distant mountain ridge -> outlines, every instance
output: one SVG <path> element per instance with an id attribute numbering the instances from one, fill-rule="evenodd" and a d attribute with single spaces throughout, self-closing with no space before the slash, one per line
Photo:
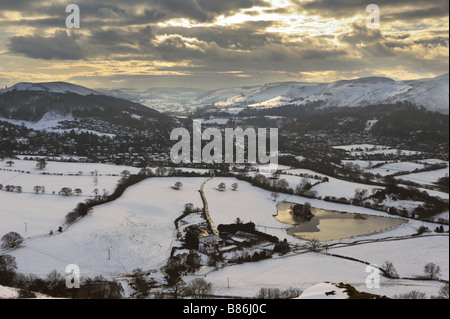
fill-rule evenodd
<path id="1" fill-rule="evenodd" d="M 54 93 L 72 93 L 84 96 L 91 95 L 102 95 L 102 93 L 89 89 L 85 87 L 69 83 L 63 82 L 34 83 L 21 82 L 16 84 L 12 87 L 0 90 L 0 95 L 8 92 L 15 91 L 36 91 Z"/>
<path id="2" fill-rule="evenodd" d="M 94 118 L 110 122 L 121 123 L 129 123 L 133 121 L 142 120 L 158 121 L 163 123 L 172 121 L 171 118 L 155 110 L 135 102 L 106 95 L 102 93 L 74 84 L 62 82 L 50 82 L 48 83 L 19 83 L 7 89 L 0 90 L 0 118 L 11 120 L 27 121 L 35 123 L 47 118 L 57 119 L 74 118 Z"/>
<path id="3" fill-rule="evenodd" d="M 141 92 L 123 90 L 105 90 L 110 94 L 115 96 L 125 95 L 130 99 L 160 111 L 191 112 L 200 107 L 207 106 L 212 106 L 222 110 L 244 107 L 249 107 L 258 109 L 271 108 L 289 105 L 306 105 L 314 103 L 318 108 L 339 107 L 361 107 L 380 104 L 394 104 L 400 102 L 409 102 L 427 109 L 445 114 L 449 114 L 449 73 L 433 78 L 402 81 L 397 81 L 384 77 L 371 77 L 325 83 L 289 82 L 268 83 L 263 85 L 218 89 L 209 91 L 205 90 L 180 88 L 154 88 Z"/>

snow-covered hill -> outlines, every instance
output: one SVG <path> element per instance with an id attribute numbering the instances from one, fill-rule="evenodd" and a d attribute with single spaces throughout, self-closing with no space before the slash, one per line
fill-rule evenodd
<path id="1" fill-rule="evenodd" d="M 107 95 L 85 87 L 69 83 L 61 82 L 51 82 L 47 83 L 18 83 L 12 87 L 0 90 L 0 119 L 5 119 L 9 121 L 15 120 L 35 123 L 43 122 L 44 127 L 63 120 L 68 120 L 74 117 L 74 112 L 78 113 L 78 117 L 92 118 L 92 112 L 99 115 L 97 119 L 107 121 L 111 120 L 110 115 L 115 114 L 116 120 L 119 116 L 125 122 L 129 121 L 129 118 L 153 120 L 157 119 L 166 121 L 170 121 L 170 118 L 150 108 L 128 100 Z"/>
<path id="2" fill-rule="evenodd" d="M 142 92 L 133 91 L 128 97 L 137 102 L 161 111 L 180 111 L 189 112 L 203 106 L 214 106 L 220 109 L 227 110 L 239 107 L 268 108 L 278 107 L 286 105 L 311 105 L 314 101 L 320 108 L 333 107 L 359 107 L 377 104 L 393 104 L 406 101 L 422 106 L 432 111 L 449 114 L 449 75 L 446 74 L 433 78 L 404 81 L 396 81 L 383 77 L 372 77 L 326 83 L 286 82 L 273 83 L 257 86 L 246 87 L 226 88 L 202 92 L 196 89 L 191 90 L 176 88 L 163 89 L 163 95 L 159 89 L 153 89 Z M 117 92 L 110 91 L 110 94 L 117 96 Z M 127 90 L 123 90 L 119 93 L 124 94 Z"/>
<path id="3" fill-rule="evenodd" d="M 6 89 L 0 90 L 0 95 L 14 90 L 19 91 L 44 91 L 54 93 L 73 93 L 84 96 L 91 95 L 91 94 L 96 95 L 102 95 L 98 92 L 85 87 L 69 83 L 63 82 L 36 83 L 28 83 L 22 82 L 18 83 L 11 87 Z"/>
<path id="4" fill-rule="evenodd" d="M 423 106 L 429 110 L 449 114 L 449 76 L 446 74 L 435 78 L 405 81 L 395 81 L 389 78 L 377 77 L 362 78 L 353 80 L 347 80 L 330 83 L 275 83 L 249 88 L 221 90 L 212 91 L 200 100 L 200 104 L 213 104 L 219 107 L 226 107 L 247 106 L 259 108 L 267 108 L 288 105 L 306 105 L 317 101 L 320 107 L 358 107 L 376 104 L 386 104 L 406 101 Z"/>
<path id="5" fill-rule="evenodd" d="M 222 110 L 228 110 L 243 107 L 250 107 L 258 109 L 272 108 L 288 105 L 310 105 L 314 102 L 316 107 L 322 108 L 335 107 L 360 107 L 379 104 L 394 104 L 398 102 L 410 102 L 432 111 L 449 114 L 449 73 L 437 77 L 404 81 L 397 81 L 383 77 L 370 77 L 326 83 L 306 82 L 281 82 L 247 87 L 225 88 L 209 91 L 199 89 L 179 88 L 153 88 L 143 91 L 132 89 L 101 90 L 102 93 L 78 85 L 62 82 L 40 83 L 19 83 L 9 88 L 0 90 L 0 95 L 13 91 L 41 91 L 55 93 L 73 93 L 84 96 L 92 95 L 108 95 L 133 101 L 163 112 L 175 112 L 188 113 L 204 106 L 214 106 Z"/>

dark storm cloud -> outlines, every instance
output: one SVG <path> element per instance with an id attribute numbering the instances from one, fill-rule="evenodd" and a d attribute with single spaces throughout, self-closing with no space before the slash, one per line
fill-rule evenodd
<path id="1" fill-rule="evenodd" d="M 372 2 L 361 0 L 317 0 L 311 1 L 297 0 L 293 0 L 299 11 L 305 11 L 308 13 L 330 18 L 340 18 L 351 17 L 357 14 L 364 14 L 367 6 L 372 3 L 376 4 L 380 7 L 381 15 L 384 20 L 405 20 L 444 17 L 448 16 L 449 4 L 449 0 L 435 0 L 431 1 L 423 0 L 379 0 Z"/>
<path id="2" fill-rule="evenodd" d="M 98 45 L 113 46 L 121 44 L 126 44 L 138 46 L 144 46 L 149 44 L 154 37 L 154 35 L 151 26 L 147 26 L 134 31 L 127 31 L 119 28 L 97 29 L 93 30 L 89 38 L 89 42 L 93 45 Z"/>
<path id="3" fill-rule="evenodd" d="M 248 81 L 245 77 L 252 77 L 254 81 L 272 81 L 270 76 L 292 76 L 295 81 L 301 73 L 335 72 L 344 74 L 364 72 L 368 70 L 394 70 L 400 66 L 410 70 L 439 70 L 449 66 L 440 58 L 424 60 L 424 53 L 429 48 L 436 51 L 433 56 L 442 57 L 442 47 L 448 47 L 448 35 L 443 34 L 441 25 L 430 27 L 430 21 L 408 24 L 404 22 L 413 19 L 448 17 L 448 1 L 401 0 L 395 1 L 380 0 L 375 2 L 380 6 L 382 23 L 390 25 L 390 29 L 368 29 L 363 21 L 344 26 L 342 21 L 329 22 L 320 18 L 343 18 L 366 14 L 365 10 L 370 1 L 356 0 L 292 0 L 296 5 L 277 8 L 262 0 L 105 0 L 99 1 L 77 0 L 81 13 L 81 30 L 67 30 L 65 26 L 65 4 L 46 1 L 0 0 L 0 28 L 9 27 L 6 37 L 23 27 L 32 27 L 7 40 L 8 55 L 22 55 L 33 59 L 54 60 L 81 60 L 95 69 L 97 60 L 99 69 L 113 80 L 120 80 L 153 78 L 159 86 L 159 79 L 183 81 L 184 74 L 190 74 L 202 83 L 218 81 L 233 84 Z M 278 14 L 269 21 L 261 21 L 266 15 L 260 17 L 258 21 L 232 22 L 216 20 L 219 16 L 230 16 L 243 10 L 254 19 L 258 20 L 258 14 Z M 305 22 L 318 22 L 300 27 L 295 15 L 280 19 L 278 15 L 304 12 Z M 185 28 L 185 21 L 167 21 L 183 17 L 193 23 Z M 85 72 L 80 79 L 96 77 L 97 73 Z M 10 10 L 22 13 L 22 19 L 16 13 L 8 19 L 8 11 L 1 10 Z"/>
<path id="4" fill-rule="evenodd" d="M 358 49 L 359 53 L 364 54 L 365 58 L 380 57 L 387 57 L 395 55 L 390 49 L 390 48 L 385 45 L 386 39 L 382 34 L 380 29 L 371 29 L 367 28 L 364 24 L 353 23 L 351 26 L 351 31 L 340 35 L 338 38 L 341 43 L 345 43 L 349 45 L 354 48 Z"/>
<path id="5" fill-rule="evenodd" d="M 55 35 L 51 37 L 43 37 L 38 35 L 32 36 L 17 36 L 9 39 L 8 47 L 12 52 L 24 55 L 31 58 L 49 60 L 78 60 L 86 57 L 85 51 L 82 45 L 80 45 L 78 37 L 74 35 L 69 35 L 66 31 L 55 32 Z"/>
<path id="6" fill-rule="evenodd" d="M 89 23 L 98 24 L 106 19 L 116 19 L 115 23 L 124 25 L 135 24 L 143 24 L 175 18 L 184 18 L 201 22 L 206 22 L 215 20 L 218 16 L 223 15 L 227 16 L 237 12 L 257 6 L 264 7 L 271 7 L 268 3 L 263 0 L 146 0 L 132 0 L 128 1 L 110 0 L 96 1 L 80 0 L 75 2 L 79 6 L 83 17 Z M 21 23 L 25 24 L 32 23 L 26 17 L 43 15 L 58 16 L 66 17 L 65 8 L 67 4 L 59 3 L 54 4 L 43 0 L 29 1 L 19 0 L 15 1 L 11 0 L 2 0 L 1 5 L 2 10 L 16 11 L 21 13 L 24 18 Z"/>

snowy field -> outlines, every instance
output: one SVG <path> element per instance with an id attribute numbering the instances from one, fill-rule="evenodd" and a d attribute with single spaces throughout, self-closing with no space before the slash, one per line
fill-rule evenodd
<path id="1" fill-rule="evenodd" d="M 180 244 L 176 239 L 174 220 L 180 216 L 186 203 L 192 203 L 197 207 L 203 207 L 198 190 L 206 178 L 151 178 L 129 188 L 122 197 L 113 202 L 95 208 L 92 214 L 82 219 L 60 234 L 55 231 L 69 211 L 91 194 L 94 185 L 91 171 L 98 170 L 98 189 L 113 191 L 121 173 L 125 169 L 137 174 L 138 168 L 102 164 L 49 162 L 45 172 L 51 174 L 55 173 L 63 175 L 42 175 L 35 167 L 36 161 L 15 160 L 14 166 L 9 168 L 4 161 L 0 163 L 0 183 L 23 186 L 24 194 L 0 192 L 0 202 L 5 203 L 0 209 L 0 236 L 9 231 L 16 231 L 26 238 L 37 235 L 45 235 L 27 239 L 24 247 L 7 253 L 16 257 L 20 273 L 44 276 L 54 269 L 64 274 L 67 264 L 78 264 L 82 276 L 102 275 L 107 278 L 120 277 L 130 273 L 137 267 L 145 270 L 158 269 L 165 264 L 172 247 Z M 204 275 L 205 279 L 213 283 L 214 294 L 255 297 L 261 287 L 285 289 L 292 287 L 304 290 L 325 281 L 348 283 L 363 291 L 390 296 L 415 290 L 423 291 L 429 296 L 437 294 L 442 284 L 428 281 L 389 280 L 382 278 L 381 288 L 374 291 L 365 286 L 366 273 L 365 265 L 346 260 L 314 253 L 292 254 L 259 262 L 230 266 L 214 271 L 210 268 L 203 269 L 198 274 L 185 277 L 186 282 Z M 277 202 L 273 201 L 269 192 L 233 178 L 214 178 L 206 184 L 204 189 L 211 217 L 215 225 L 233 223 L 238 217 L 244 222 L 254 222 L 259 230 L 276 236 L 300 247 L 306 242 L 290 236 L 285 231 L 292 226 L 280 223 L 275 217 Z M 418 238 L 407 240 L 370 243 L 333 249 L 330 252 L 361 259 L 380 265 L 388 259 L 393 262 L 401 276 L 422 275 L 423 265 L 433 261 L 441 267 L 442 277 L 448 279 L 448 236 Z M 313 207 L 330 210 L 390 217 L 385 213 L 360 207 L 295 196 L 281 194 L 277 200 L 303 204 L 309 201 Z M 373 240 L 414 234 L 421 225 L 434 229 L 437 225 L 408 219 L 402 226 L 367 235 L 330 242 L 348 244 L 358 240 Z M 365 188 L 371 191 L 373 186 L 351 183 L 329 177 L 329 182 L 319 184 L 313 188 L 320 196 L 353 197 L 356 188 Z M 50 194 L 65 186 L 83 189 L 83 196 L 64 197 Z M 304 177 L 283 174 L 279 178 L 286 178 L 293 189 Z M 47 195 L 33 194 L 34 185 L 46 186 Z M 308 170 L 287 170 L 293 174 L 306 174 L 324 176 Z M 170 188 L 178 181 L 184 185 L 180 192 Z M 228 189 L 224 192 L 217 191 L 217 186 L 224 181 Z M 236 182 L 240 185 L 237 191 L 231 191 L 231 185 Z M 155 272 L 152 276 L 159 277 L 161 273 Z M 47 235 L 52 228 L 54 235 Z M 207 170 L 191 170 L 203 173 Z M 84 172 L 79 176 L 74 176 L 80 171 Z M 229 277 L 230 289 L 226 286 Z M 310 179 L 313 184 L 318 180 Z"/>
<path id="2" fill-rule="evenodd" d="M 366 287 L 365 280 L 368 275 L 365 271 L 365 265 L 350 261 L 312 253 L 306 253 L 288 257 L 226 267 L 217 271 L 206 271 L 206 280 L 212 282 L 217 294 L 254 297 L 261 287 L 286 289 L 290 287 L 305 289 L 325 281 L 350 283 L 359 290 L 391 297 L 398 294 L 416 290 L 426 293 L 428 297 L 437 294 L 442 284 L 436 282 L 381 279 L 381 288 L 373 290 Z M 230 190 L 222 193 L 216 189 L 218 184 L 224 182 L 229 186 L 236 180 L 227 178 L 216 178 L 206 184 L 205 191 L 212 219 L 216 225 L 234 222 L 237 217 L 246 222 L 253 221 L 259 230 L 286 239 L 292 244 L 303 245 L 304 241 L 292 237 L 286 234 L 286 225 L 279 223 L 273 216 L 276 212 L 276 204 L 270 197 L 270 192 L 256 188 L 244 182 L 239 182 L 239 190 L 235 192 Z M 389 242 L 379 242 L 331 250 L 330 252 L 358 258 L 381 265 L 387 259 L 392 260 L 402 276 L 422 275 L 424 265 L 429 262 L 435 262 L 442 267 L 443 278 L 448 278 L 448 236 L 444 237 L 431 237 Z M 340 244 L 350 243 L 356 240 L 370 240 L 415 234 L 421 225 L 432 227 L 434 225 L 412 220 L 405 224 L 396 228 L 368 235 L 339 240 Z M 326 209 L 384 216 L 389 216 L 384 213 L 358 207 L 293 196 L 282 195 L 279 199 L 297 203 L 309 202 L 315 207 Z M 230 288 L 226 287 L 228 277 L 231 283 Z"/>
<path id="3" fill-rule="evenodd" d="M 125 170 L 129 170 L 133 174 L 138 173 L 140 169 L 134 167 L 118 165 L 95 163 L 58 162 L 48 161 L 45 169 L 41 171 L 36 168 L 37 161 L 31 160 L 11 160 L 15 163 L 11 167 L 5 163 L 10 160 L 0 161 L 0 169 L 15 171 L 23 171 L 35 174 L 47 173 L 50 174 L 76 174 L 81 171 L 82 175 L 91 176 L 91 172 L 97 170 L 99 175 L 115 174 L 118 175 Z"/>
<path id="4" fill-rule="evenodd" d="M 407 180 L 417 183 L 422 184 L 432 185 L 437 182 L 439 178 L 444 177 L 449 175 L 449 168 L 444 168 L 446 169 L 441 169 L 437 170 L 422 172 L 399 176 L 396 177 L 396 179 Z"/>
<path id="5" fill-rule="evenodd" d="M 313 207 L 328 210 L 355 213 L 388 217 L 393 217 L 386 213 L 369 209 L 362 207 L 329 202 L 292 195 L 281 194 L 276 203 L 271 197 L 271 192 L 255 187 L 248 183 L 237 180 L 233 178 L 215 178 L 206 184 L 204 190 L 208 202 L 210 215 L 215 225 L 234 223 L 237 218 L 241 219 L 244 222 L 254 222 L 259 230 L 270 234 L 282 239 L 286 238 L 291 244 L 304 244 L 303 240 L 292 237 L 287 234 L 286 229 L 293 227 L 280 222 L 273 216 L 277 214 L 276 206 L 278 202 L 285 201 L 302 204 L 309 202 Z M 430 224 L 415 220 L 408 220 L 408 222 L 396 228 L 387 230 L 364 236 L 357 237 L 357 239 L 376 239 L 394 236 L 402 236 L 414 234 L 421 225 L 428 226 L 431 230 L 437 226 Z M 227 185 L 227 190 L 223 192 L 217 190 L 217 186 L 222 182 Z M 228 188 L 235 182 L 239 183 L 239 188 L 236 192 Z M 338 242 L 350 242 L 356 240 L 352 237 L 340 240 Z"/>
<path id="6" fill-rule="evenodd" d="M 14 165 L 10 168 L 5 161 L 0 161 L 0 184 L 5 185 L 22 186 L 23 193 L 0 191 L 0 201 L 2 205 L 0 209 L 0 237 L 11 231 L 17 232 L 25 238 L 32 236 L 43 235 L 55 230 L 64 223 L 64 216 L 75 208 L 77 204 L 95 195 L 92 190 L 98 189 L 101 196 L 105 190 L 110 193 L 114 191 L 120 178 L 119 174 L 126 169 L 136 173 L 138 169 L 129 167 L 100 164 L 82 163 L 48 162 L 47 167 L 42 172 L 36 169 L 36 161 L 14 160 Z M 78 188 L 82 190 L 81 196 L 59 196 L 58 193 L 64 186 L 74 189 Z M 45 186 L 45 193 L 35 194 L 34 186 Z M 99 175 L 95 179 L 91 172 L 97 170 Z M 55 175 L 44 175 L 40 173 L 53 174 Z M 79 172 L 83 173 L 79 176 L 75 176 Z"/>
<path id="7" fill-rule="evenodd" d="M 401 172 L 412 172 L 417 169 L 419 170 L 424 168 L 425 166 L 424 164 L 420 164 L 412 162 L 400 162 L 396 163 L 389 163 L 377 168 L 367 168 L 366 171 L 376 175 L 376 174 L 380 174 L 381 176 L 385 176 L 395 174 Z"/>
<path id="8" fill-rule="evenodd" d="M 413 239 L 368 244 L 328 250 L 331 253 L 347 256 L 367 261 L 380 266 L 387 260 L 391 260 L 400 277 L 414 277 L 424 275 L 423 268 L 428 263 L 434 263 L 440 267 L 442 273 L 441 278 L 445 280 L 449 280 L 449 261 L 448 257 L 449 247 L 449 240 L 448 236 L 435 236 L 433 237 L 424 237 Z"/>
<path id="9" fill-rule="evenodd" d="M 303 181 L 305 177 L 300 176 L 300 174 L 306 174 L 313 177 L 306 177 L 307 180 L 314 185 L 321 180 L 315 178 L 315 176 L 321 178 L 328 177 L 328 182 L 324 182 L 315 186 L 310 190 L 316 191 L 318 196 L 326 197 L 327 196 L 339 198 L 343 197 L 347 199 L 352 199 L 355 195 L 355 190 L 359 188 L 362 189 L 367 189 L 369 192 L 378 187 L 370 185 L 345 181 L 309 170 L 305 169 L 286 169 L 284 168 L 279 176 L 279 179 L 285 179 L 289 183 L 289 187 L 295 190 L 297 186 Z M 249 176 L 253 177 L 258 173 L 250 172 Z M 270 178 L 272 176 L 268 175 L 266 177 Z"/>
<path id="10" fill-rule="evenodd" d="M 192 203 L 196 206 L 202 205 L 198 190 L 204 179 L 200 178 L 185 179 L 177 178 L 152 178 L 144 181 L 127 189 L 123 196 L 117 200 L 94 209 L 93 214 L 82 219 L 62 233 L 26 241 L 25 246 L 9 253 L 17 259 L 19 272 L 44 275 L 55 269 L 64 274 L 67 264 L 75 264 L 79 266 L 82 274 L 86 276 L 102 275 L 106 277 L 117 276 L 131 273 L 135 268 L 152 269 L 158 269 L 163 266 L 169 256 L 171 248 L 176 238 L 174 220 L 181 215 L 186 203 Z M 182 190 L 177 191 L 170 188 L 178 181 L 182 182 L 184 186 Z"/>
<path id="11" fill-rule="evenodd" d="M 439 289 L 443 284 L 435 282 L 424 281 L 390 280 L 383 277 L 380 278 L 380 288 L 367 288 L 366 279 L 370 273 L 366 272 L 366 265 L 335 257 L 314 253 L 308 253 L 281 258 L 275 258 L 254 263 L 248 263 L 226 267 L 215 271 L 208 269 L 193 276 L 184 277 L 187 282 L 200 276 L 213 284 L 214 293 L 219 295 L 247 297 L 255 297 L 261 288 L 276 288 L 283 290 L 293 287 L 304 291 L 311 287 L 324 282 L 338 283 L 342 282 L 354 286 L 357 290 L 392 297 L 399 294 L 417 290 L 426 293 L 427 297 L 438 294 Z M 230 288 L 228 288 L 228 278 L 230 283 Z"/>

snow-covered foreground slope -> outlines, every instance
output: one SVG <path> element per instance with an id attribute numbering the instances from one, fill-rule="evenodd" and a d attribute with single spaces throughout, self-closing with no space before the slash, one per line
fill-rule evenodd
<path id="1" fill-rule="evenodd" d="M 392 297 L 396 295 L 416 290 L 426 293 L 427 297 L 437 294 L 443 283 L 427 281 L 392 280 L 382 277 L 380 279 L 380 288 L 370 288 L 366 286 L 366 279 L 370 273 L 366 271 L 366 265 L 348 260 L 315 253 L 309 253 L 270 259 L 254 263 L 248 263 L 226 267 L 215 271 L 210 270 L 198 273 L 198 276 L 185 276 L 185 281 L 189 282 L 201 276 L 213 285 L 215 294 L 228 296 L 255 297 L 261 288 L 277 288 L 281 290 L 285 290 L 291 287 L 298 288 L 304 291 L 311 287 L 324 282 L 341 282 L 352 285 L 359 291 Z M 386 253 L 393 255 L 396 251 Z M 227 287 L 229 278 L 230 288 Z"/>
<path id="2" fill-rule="evenodd" d="M 173 245 L 177 244 L 174 220 L 180 216 L 186 203 L 192 203 L 197 207 L 203 207 L 198 191 L 205 178 L 151 178 L 129 188 L 122 197 L 113 202 L 95 208 L 92 215 L 85 217 L 62 233 L 26 240 L 25 247 L 10 252 L 17 260 L 19 272 L 44 276 L 54 269 L 64 274 L 67 264 L 78 264 L 82 276 L 91 277 L 97 275 L 116 278 L 130 273 L 137 267 L 145 270 L 158 269 L 165 264 Z M 215 271 L 211 268 L 202 269 L 199 273 L 184 278 L 187 282 L 201 276 L 212 283 L 215 294 L 254 297 L 261 287 L 285 289 L 293 287 L 305 290 L 324 281 L 349 283 L 360 291 L 390 296 L 415 290 L 425 292 L 427 296 L 436 295 L 442 284 L 436 282 L 381 279 L 381 289 L 370 289 L 366 287 L 366 265 L 352 261 L 316 253 L 305 253 L 302 248 L 306 241 L 289 236 L 285 230 L 291 226 L 280 223 L 275 217 L 277 203 L 273 201 L 269 192 L 233 178 L 214 178 L 206 184 L 204 190 L 208 201 L 211 218 L 216 226 L 222 223 L 232 223 L 238 218 L 245 222 L 253 221 L 259 230 L 289 241 L 298 247 L 297 252 L 263 261 L 226 267 Z M 442 278 L 448 278 L 448 237 L 424 237 L 398 241 L 370 243 L 333 249 L 329 252 L 357 258 L 380 265 L 386 260 L 392 260 L 401 276 L 421 275 L 423 266 L 429 262 L 434 262 L 442 268 Z M 49 231 L 47 224 L 51 221 L 56 224 L 74 205 L 66 200 L 79 198 L 44 195 L 7 193 L 1 190 L 0 195 L 7 196 L 8 204 L 0 217 L 0 227 L 15 225 L 19 229 L 24 227 L 23 215 L 27 218 L 28 232 L 34 231 L 34 225 L 39 225 L 45 233 Z M 76 185 L 86 184 L 86 190 L 92 181 L 91 171 L 97 169 L 100 175 L 98 183 L 104 183 L 105 187 L 112 187 L 118 177 L 105 175 L 118 174 L 126 168 L 135 173 L 140 169 L 107 165 L 49 162 L 46 172 L 63 173 L 83 171 L 82 176 L 65 176 L 40 175 L 34 167 L 36 162 L 16 160 L 13 169 L 31 170 L 31 175 L 19 174 L 15 176 L 9 171 L 0 171 L 10 184 L 23 183 L 25 192 L 34 184 L 44 182 L 52 189 L 76 180 Z M 409 219 L 406 224 L 396 228 L 358 237 L 339 240 L 341 244 L 350 244 L 357 240 L 371 240 L 415 234 L 421 225 L 434 229 L 436 225 Z M 325 209 L 383 216 L 387 214 L 365 208 L 282 194 L 279 199 L 297 203 L 310 202 L 313 207 Z M 331 179 L 330 182 L 318 185 L 327 185 L 328 189 L 318 189 L 319 194 L 352 195 L 358 185 Z M 303 178 L 297 176 L 289 176 L 292 187 Z M 182 190 L 176 191 L 171 188 L 178 181 L 184 184 Z M 216 188 L 223 181 L 227 186 L 226 192 L 220 192 Z M 315 173 L 307 170 L 291 170 L 290 173 Z M 239 184 L 238 190 L 233 192 L 230 188 L 235 181 Z M 162 274 L 154 273 L 153 278 Z M 229 278 L 230 288 L 226 287 Z M 0 161 L 0 167 L 6 168 Z"/>
<path id="3" fill-rule="evenodd" d="M 201 201 L 198 190 L 204 179 L 200 178 L 187 179 L 171 178 L 156 178 L 146 180 L 127 189 L 123 196 L 115 201 L 95 208 L 92 214 L 82 219 L 62 233 L 27 241 L 25 247 L 10 252 L 17 260 L 19 272 L 45 275 L 54 269 L 64 274 L 67 264 L 75 264 L 80 267 L 81 275 L 89 277 L 100 275 L 107 277 L 118 276 L 131 273 L 135 268 L 150 269 L 158 269 L 165 264 L 176 236 L 174 220 L 180 216 L 186 203 L 192 203 L 196 206 L 201 206 Z M 185 185 L 181 191 L 176 191 L 171 188 L 179 180 Z"/>
<path id="4" fill-rule="evenodd" d="M 423 269 L 426 264 L 433 263 L 441 267 L 441 278 L 445 280 L 449 280 L 449 261 L 448 257 L 449 249 L 449 240 L 448 236 L 437 236 L 435 237 L 426 237 L 397 241 L 393 241 L 378 243 L 372 243 L 363 245 L 334 249 L 330 249 L 330 253 L 347 256 L 367 261 L 373 264 L 381 266 L 386 260 L 390 260 L 394 265 L 400 277 L 415 277 L 424 275 Z"/>
<path id="5" fill-rule="evenodd" d="M 17 299 L 19 298 L 20 290 L 16 288 L 7 287 L 0 285 L 0 299 Z M 35 299 L 54 299 L 53 297 L 47 296 L 39 293 L 35 293 L 36 296 Z"/>
<path id="6" fill-rule="evenodd" d="M 336 285 L 329 283 L 320 283 L 305 290 L 298 299 L 348 299 L 348 294 L 341 288 L 336 287 Z"/>
<path id="7" fill-rule="evenodd" d="M 303 290 L 322 282 L 342 282 L 350 284 L 360 291 L 383 295 L 390 297 L 415 290 L 425 292 L 428 297 L 437 294 L 442 284 L 428 281 L 390 280 L 382 277 L 380 289 L 371 289 L 366 286 L 366 265 L 356 262 L 315 253 L 307 253 L 270 259 L 256 263 L 230 266 L 216 271 L 204 271 L 205 279 L 213 283 L 216 294 L 255 297 L 261 287 L 285 289 L 292 287 L 299 288 Z M 237 180 L 230 178 L 215 178 L 204 186 L 211 217 L 216 226 L 221 223 L 233 223 L 237 217 L 245 222 L 254 221 L 258 230 L 286 239 L 293 245 L 304 245 L 305 241 L 286 235 L 286 226 L 274 218 L 276 211 L 276 203 L 270 198 L 270 192 L 256 188 L 244 182 L 239 182 L 239 190 L 222 192 L 216 190 L 218 183 L 225 182 L 228 186 Z M 380 265 L 386 260 L 392 260 L 402 276 L 423 275 L 423 265 L 429 262 L 434 262 L 442 267 L 442 278 L 448 278 L 448 236 L 446 237 L 427 237 L 388 242 L 383 241 L 336 249 L 331 249 L 329 253 L 335 253 L 357 258 Z M 369 241 L 415 234 L 421 225 L 432 228 L 433 224 L 424 223 L 410 219 L 406 224 L 396 228 L 355 238 L 349 238 L 337 241 L 348 245 L 356 240 L 365 240 Z M 310 202 L 315 207 L 332 210 L 386 216 L 387 214 L 360 207 L 339 204 L 293 196 L 282 195 L 279 200 L 286 200 L 296 203 Z M 228 278 L 231 280 L 230 288 L 226 287 Z M 187 280 L 196 278 L 192 275 Z"/>

